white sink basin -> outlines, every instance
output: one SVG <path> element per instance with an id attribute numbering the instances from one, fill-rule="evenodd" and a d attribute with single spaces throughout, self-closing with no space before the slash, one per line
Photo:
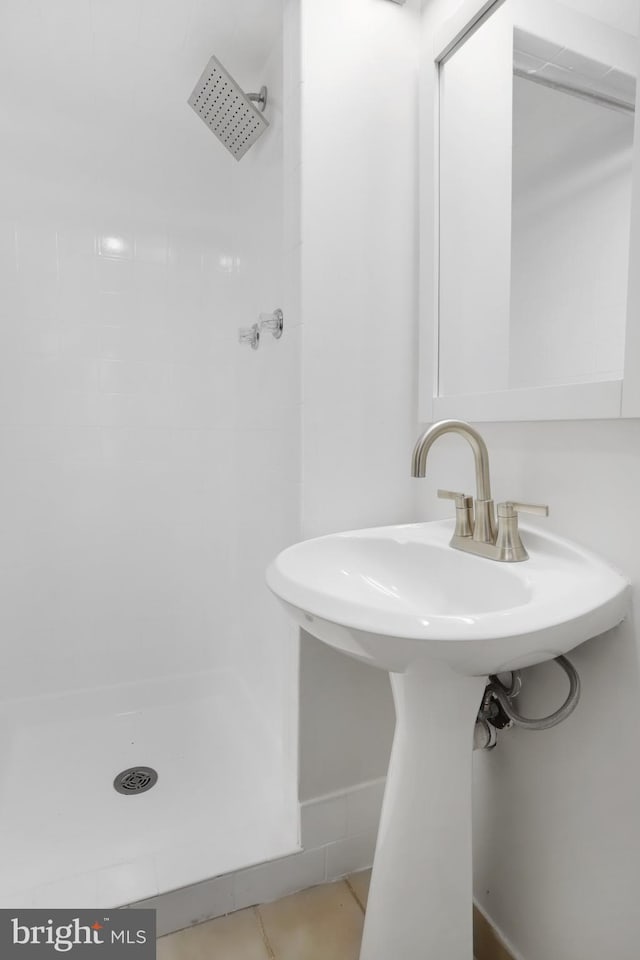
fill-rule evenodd
<path id="1" fill-rule="evenodd" d="M 460 674 L 483 675 L 525 667 L 558 656 L 619 623 L 626 614 L 628 583 L 615 571 L 592 553 L 557 537 L 522 526 L 530 559 L 521 563 L 501 563 L 454 550 L 449 546 L 453 525 L 450 521 L 382 527 L 337 534 L 299 543 L 281 553 L 267 570 L 267 583 L 305 629 L 333 647 L 390 671 L 403 672 L 421 658 L 433 658 L 447 663 Z"/>
<path id="2" fill-rule="evenodd" d="M 303 542 L 283 551 L 268 568 L 267 583 L 307 631 L 341 651 L 390 671 L 397 719 L 367 910 L 360 960 L 472 960 L 471 759 L 473 732 L 488 675 L 546 661 L 615 626 L 626 614 L 629 587 L 624 578 L 596 556 L 562 539 L 526 527 L 522 528 L 530 559 L 519 563 L 499 563 L 450 548 L 453 524 L 447 521 L 352 531 Z"/>

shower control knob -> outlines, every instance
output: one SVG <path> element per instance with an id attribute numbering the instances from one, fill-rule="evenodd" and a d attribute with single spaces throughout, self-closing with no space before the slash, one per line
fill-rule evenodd
<path id="1" fill-rule="evenodd" d="M 282 335 L 284 322 L 282 310 L 278 308 L 271 313 L 262 313 L 259 315 L 260 329 L 270 330 L 275 339 L 279 339 Z"/>
<path id="2" fill-rule="evenodd" d="M 244 327 L 239 329 L 239 334 L 238 338 L 240 343 L 246 343 L 250 344 L 251 348 L 255 350 L 258 349 L 260 341 L 260 330 L 258 324 L 254 323 L 251 327 Z"/>

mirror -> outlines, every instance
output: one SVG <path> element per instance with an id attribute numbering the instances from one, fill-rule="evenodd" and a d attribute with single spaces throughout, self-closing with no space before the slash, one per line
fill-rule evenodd
<path id="1" fill-rule="evenodd" d="M 636 89 L 638 0 L 504 0 L 439 61 L 439 257 L 438 352 L 436 402 L 438 415 L 473 416 L 477 419 L 539 419 L 576 416 L 619 416 L 625 356 Z"/>

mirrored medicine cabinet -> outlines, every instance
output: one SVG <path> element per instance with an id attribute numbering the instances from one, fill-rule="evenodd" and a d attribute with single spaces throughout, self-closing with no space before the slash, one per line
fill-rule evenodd
<path id="1" fill-rule="evenodd" d="M 436 153 L 432 163 L 423 164 L 423 193 L 434 198 L 423 205 L 422 236 L 436 232 L 422 247 L 434 255 L 424 258 L 421 416 L 426 420 L 454 417 L 477 420 L 586 419 L 640 415 L 640 222 L 640 137 L 636 120 L 636 77 L 640 56 L 637 36 L 640 0 L 501 0 L 491 3 L 468 0 L 439 33 L 423 89 L 434 105 L 422 108 L 422 120 L 435 134 Z"/>

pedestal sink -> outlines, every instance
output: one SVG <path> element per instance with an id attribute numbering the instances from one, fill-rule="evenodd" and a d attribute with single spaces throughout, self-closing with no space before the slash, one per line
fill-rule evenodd
<path id="1" fill-rule="evenodd" d="M 390 672 L 397 720 L 367 910 L 361 960 L 472 960 L 471 757 L 474 723 L 489 674 L 518 669 L 554 658 L 616 625 L 626 616 L 629 583 L 598 557 L 558 537 L 524 526 L 529 561 L 504 565 L 450 548 L 451 521 L 374 528 L 343 533 L 299 543 L 282 552 L 267 569 L 267 584 L 305 630 L 345 653 Z"/>

